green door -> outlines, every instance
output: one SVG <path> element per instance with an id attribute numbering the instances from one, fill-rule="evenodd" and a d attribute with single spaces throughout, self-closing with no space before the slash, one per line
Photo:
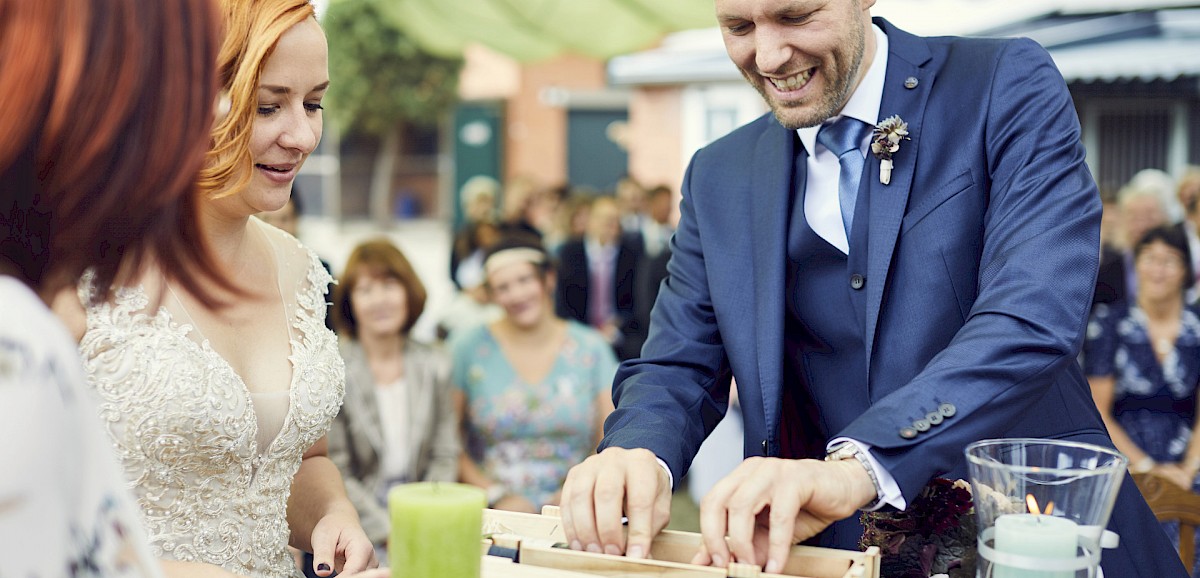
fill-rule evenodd
<path id="1" fill-rule="evenodd" d="M 623 140 L 627 130 L 628 110 L 588 109 L 571 109 L 568 115 L 568 178 L 572 186 L 592 188 L 605 193 L 614 192 L 616 183 L 628 172 L 628 157 Z"/>
<path id="2" fill-rule="evenodd" d="M 457 231 L 464 218 L 460 194 L 463 184 L 472 177 L 481 175 L 490 177 L 499 182 L 503 182 L 502 173 L 503 154 L 501 129 L 502 125 L 502 104 L 497 102 L 469 102 L 459 104 L 454 115 L 454 191 L 453 229 Z"/>

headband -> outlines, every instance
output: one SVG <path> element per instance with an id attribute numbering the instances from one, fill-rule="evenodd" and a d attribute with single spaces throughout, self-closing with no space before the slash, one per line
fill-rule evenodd
<path id="1" fill-rule="evenodd" d="M 484 270 L 485 276 L 489 276 L 497 270 L 512 264 L 522 262 L 530 263 L 536 265 L 543 265 L 546 261 L 546 256 L 544 252 L 536 249 L 524 247 L 518 247 L 498 251 L 487 258 L 484 264 Z"/>

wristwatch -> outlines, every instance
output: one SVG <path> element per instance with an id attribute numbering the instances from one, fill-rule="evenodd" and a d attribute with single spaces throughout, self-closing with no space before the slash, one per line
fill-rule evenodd
<path id="1" fill-rule="evenodd" d="M 869 503 L 860 509 L 864 511 L 875 511 L 883 505 L 882 489 L 875 471 L 867 457 L 855 443 L 844 441 L 830 448 L 825 458 L 826 461 L 837 461 L 855 459 L 863 466 L 871 481 L 877 496 Z"/>

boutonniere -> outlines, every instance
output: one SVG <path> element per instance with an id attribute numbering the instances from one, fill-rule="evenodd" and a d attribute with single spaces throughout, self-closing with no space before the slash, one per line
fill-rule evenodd
<path id="1" fill-rule="evenodd" d="M 908 124 L 897 115 L 893 115 L 877 124 L 874 128 L 871 145 L 871 153 L 880 160 L 880 182 L 885 185 L 889 184 L 893 165 L 892 156 L 900 149 L 900 140 L 910 140 L 908 136 Z"/>

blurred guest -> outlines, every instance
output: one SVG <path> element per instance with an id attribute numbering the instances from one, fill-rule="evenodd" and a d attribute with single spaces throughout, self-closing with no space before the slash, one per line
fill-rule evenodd
<path id="1" fill-rule="evenodd" d="M 544 245 L 550 255 L 557 255 L 561 251 L 561 247 L 569 241 L 581 239 L 586 232 L 587 224 L 590 214 L 590 209 L 594 196 L 583 192 L 573 191 L 559 204 L 553 221 L 554 225 L 552 229 L 544 238 Z"/>
<path id="2" fill-rule="evenodd" d="M 1184 304 L 1184 290 L 1191 285 L 1191 262 L 1185 238 L 1173 227 L 1159 227 L 1149 230 L 1134 247 L 1138 287 L 1136 301 L 1097 306 L 1089 324 L 1085 349 L 1085 367 L 1095 400 L 1116 447 L 1129 458 L 1131 473 L 1152 472 L 1183 488 L 1200 491 L 1197 474 L 1200 469 L 1200 440 L 1197 436 L 1197 385 L 1200 380 L 1200 309 Z"/>
<path id="3" fill-rule="evenodd" d="M 492 322 L 500 318 L 502 311 L 491 302 L 484 285 L 483 266 L 483 259 L 486 252 L 499 238 L 499 232 L 495 223 L 481 222 L 474 226 L 472 232 L 474 236 L 472 243 L 476 247 L 469 257 L 458 265 L 455 281 L 460 288 L 446 305 L 439 311 L 435 330 L 438 340 L 444 340 L 449 334 L 466 327 Z"/>
<path id="4" fill-rule="evenodd" d="M 161 263 L 160 272 L 177 283 L 197 290 L 200 277 L 221 282 L 198 228 L 193 183 L 202 161 L 213 116 L 219 17 L 208 0 L 164 0 L 146 3 L 129 0 L 0 0 L 0 123 L 0 276 L 0 406 L 10 409 L 0 424 L 0 457 L 8 470 L 0 479 L 0 574 L 16 577 L 109 576 L 160 576 L 162 570 L 149 548 L 136 501 L 130 493 L 96 411 L 71 333 L 47 308 L 53 295 L 74 285 L 86 266 L 107 283 L 123 284 L 153 256 Z"/>
<path id="5" fill-rule="evenodd" d="M 386 239 L 362 243 L 352 251 L 334 297 L 336 320 L 341 331 L 340 350 L 346 365 L 346 392 L 343 405 L 329 433 L 329 456 L 344 475 L 347 494 L 358 510 L 365 532 L 377 546 L 385 545 L 390 531 L 386 492 L 395 484 L 416 481 L 455 481 L 458 476 L 458 430 L 448 382 L 448 363 L 440 351 L 410 338 L 410 330 L 424 310 L 427 291 L 404 254 Z"/>
<path id="6" fill-rule="evenodd" d="M 640 231 L 643 223 L 646 218 L 645 212 L 646 199 L 647 195 L 646 190 L 639 181 L 627 175 L 618 181 L 615 192 L 615 197 L 620 216 L 620 223 L 623 230 L 629 232 Z"/>
<path id="7" fill-rule="evenodd" d="M 478 244 L 479 228 L 492 225 L 495 221 L 495 203 L 499 190 L 499 183 L 493 178 L 482 175 L 476 175 L 465 182 L 462 187 L 460 193 L 464 219 L 456 234 L 451 248 L 450 263 L 450 271 L 451 279 L 459 289 L 464 288 L 459 279 L 459 266 L 462 261 L 480 252 L 483 247 Z"/>
<path id="8" fill-rule="evenodd" d="M 1132 188 L 1152 193 L 1159 197 L 1165 224 L 1174 224 L 1183 220 L 1185 216 L 1185 208 L 1177 197 L 1177 184 L 1174 178 L 1163 170 L 1152 168 L 1147 168 L 1139 171 L 1131 177 L 1128 186 Z M 1135 243 L 1138 238 L 1132 238 L 1128 240 L 1130 244 Z"/>
<path id="9" fill-rule="evenodd" d="M 548 207 L 544 200 L 544 192 L 536 182 L 528 178 L 517 178 L 509 182 L 505 187 L 503 194 L 500 230 L 503 235 L 526 234 L 542 239 L 545 231 L 549 229 L 552 215 L 546 211 Z"/>
<path id="10" fill-rule="evenodd" d="M 344 371 L 335 336 L 324 326 L 329 276 L 314 253 L 283 232 L 254 217 L 257 213 L 277 210 L 288 202 L 295 176 L 322 136 L 322 102 L 329 81 L 326 39 L 308 0 L 221 0 L 225 39 L 217 60 L 220 79 L 231 100 L 230 113 L 212 128 L 211 146 L 198 182 L 201 191 L 200 230 L 226 276 L 223 285 L 203 284 L 224 306 L 212 308 L 192 289 L 163 276 L 156 265 L 137 278 L 137 285 L 117 292 L 112 302 L 96 302 L 94 293 L 104 294 L 108 283 L 86 277 L 80 288 L 88 322 L 80 346 L 111 444 L 118 448 L 146 520 L 154 553 L 179 569 L 195 567 L 196 572 L 281 578 L 297 572 L 288 545 L 314 554 L 317 574 L 352 573 L 377 565 L 374 550 L 345 491 L 341 476 L 327 454 L 326 436 L 343 397 Z"/>
<path id="11" fill-rule="evenodd" d="M 1100 303 L 1111 303 L 1124 299 L 1126 288 L 1124 253 L 1123 231 L 1121 224 L 1121 214 L 1116 195 L 1110 192 L 1101 191 L 1102 205 L 1100 263 L 1092 301 L 1093 307 Z"/>
<path id="12" fill-rule="evenodd" d="M 561 485 L 569 468 L 592 453 L 603 434 L 603 422 L 613 408 L 610 389 L 617 362 L 605 340 L 589 327 L 555 316 L 552 299 L 555 277 L 547 254 L 536 239 L 526 237 L 503 240 L 490 251 L 485 263 L 486 284 L 493 300 L 504 310 L 504 317 L 494 323 L 470 328 L 451 336 L 452 381 L 465 442 L 460 464 L 461 480 L 486 489 L 490 507 L 531 512 L 546 504 L 557 504 Z"/>
<path id="13" fill-rule="evenodd" d="M 667 249 L 669 241 L 674 232 L 674 226 L 672 219 L 675 204 L 673 191 L 665 185 L 659 185 L 650 190 L 648 196 L 646 217 L 643 221 L 641 230 L 643 253 L 645 257 L 654 258 Z"/>
<path id="14" fill-rule="evenodd" d="M 635 280 L 638 263 L 638 251 L 622 241 L 620 219 L 616 203 L 609 197 L 599 197 L 592 202 L 585 238 L 565 243 L 559 253 L 559 282 L 556 294 L 556 310 L 558 315 L 587 324 L 599 331 L 606 341 L 611 344 L 620 359 L 626 359 L 636 356 L 635 345 L 628 337 L 634 333 L 633 327 Z"/>
<path id="15" fill-rule="evenodd" d="M 1187 237 L 1191 260 L 1192 270 L 1196 276 L 1193 280 L 1191 289 L 1188 294 L 1188 302 L 1194 302 L 1200 294 L 1200 233 L 1200 174 L 1200 167 L 1190 165 L 1179 180 L 1177 191 L 1177 197 L 1180 203 L 1185 208 L 1186 217 L 1179 223 L 1178 228 Z"/>
<path id="16" fill-rule="evenodd" d="M 1167 211 L 1160 193 L 1155 187 L 1136 184 L 1132 181 L 1119 191 L 1118 200 L 1121 216 L 1123 246 L 1120 255 L 1121 284 L 1113 283 L 1115 299 L 1133 303 L 1136 299 L 1137 285 L 1133 247 L 1150 229 L 1167 224 Z M 1110 271 L 1115 268 L 1110 254 L 1108 262 L 1101 261 L 1100 271 Z"/>

